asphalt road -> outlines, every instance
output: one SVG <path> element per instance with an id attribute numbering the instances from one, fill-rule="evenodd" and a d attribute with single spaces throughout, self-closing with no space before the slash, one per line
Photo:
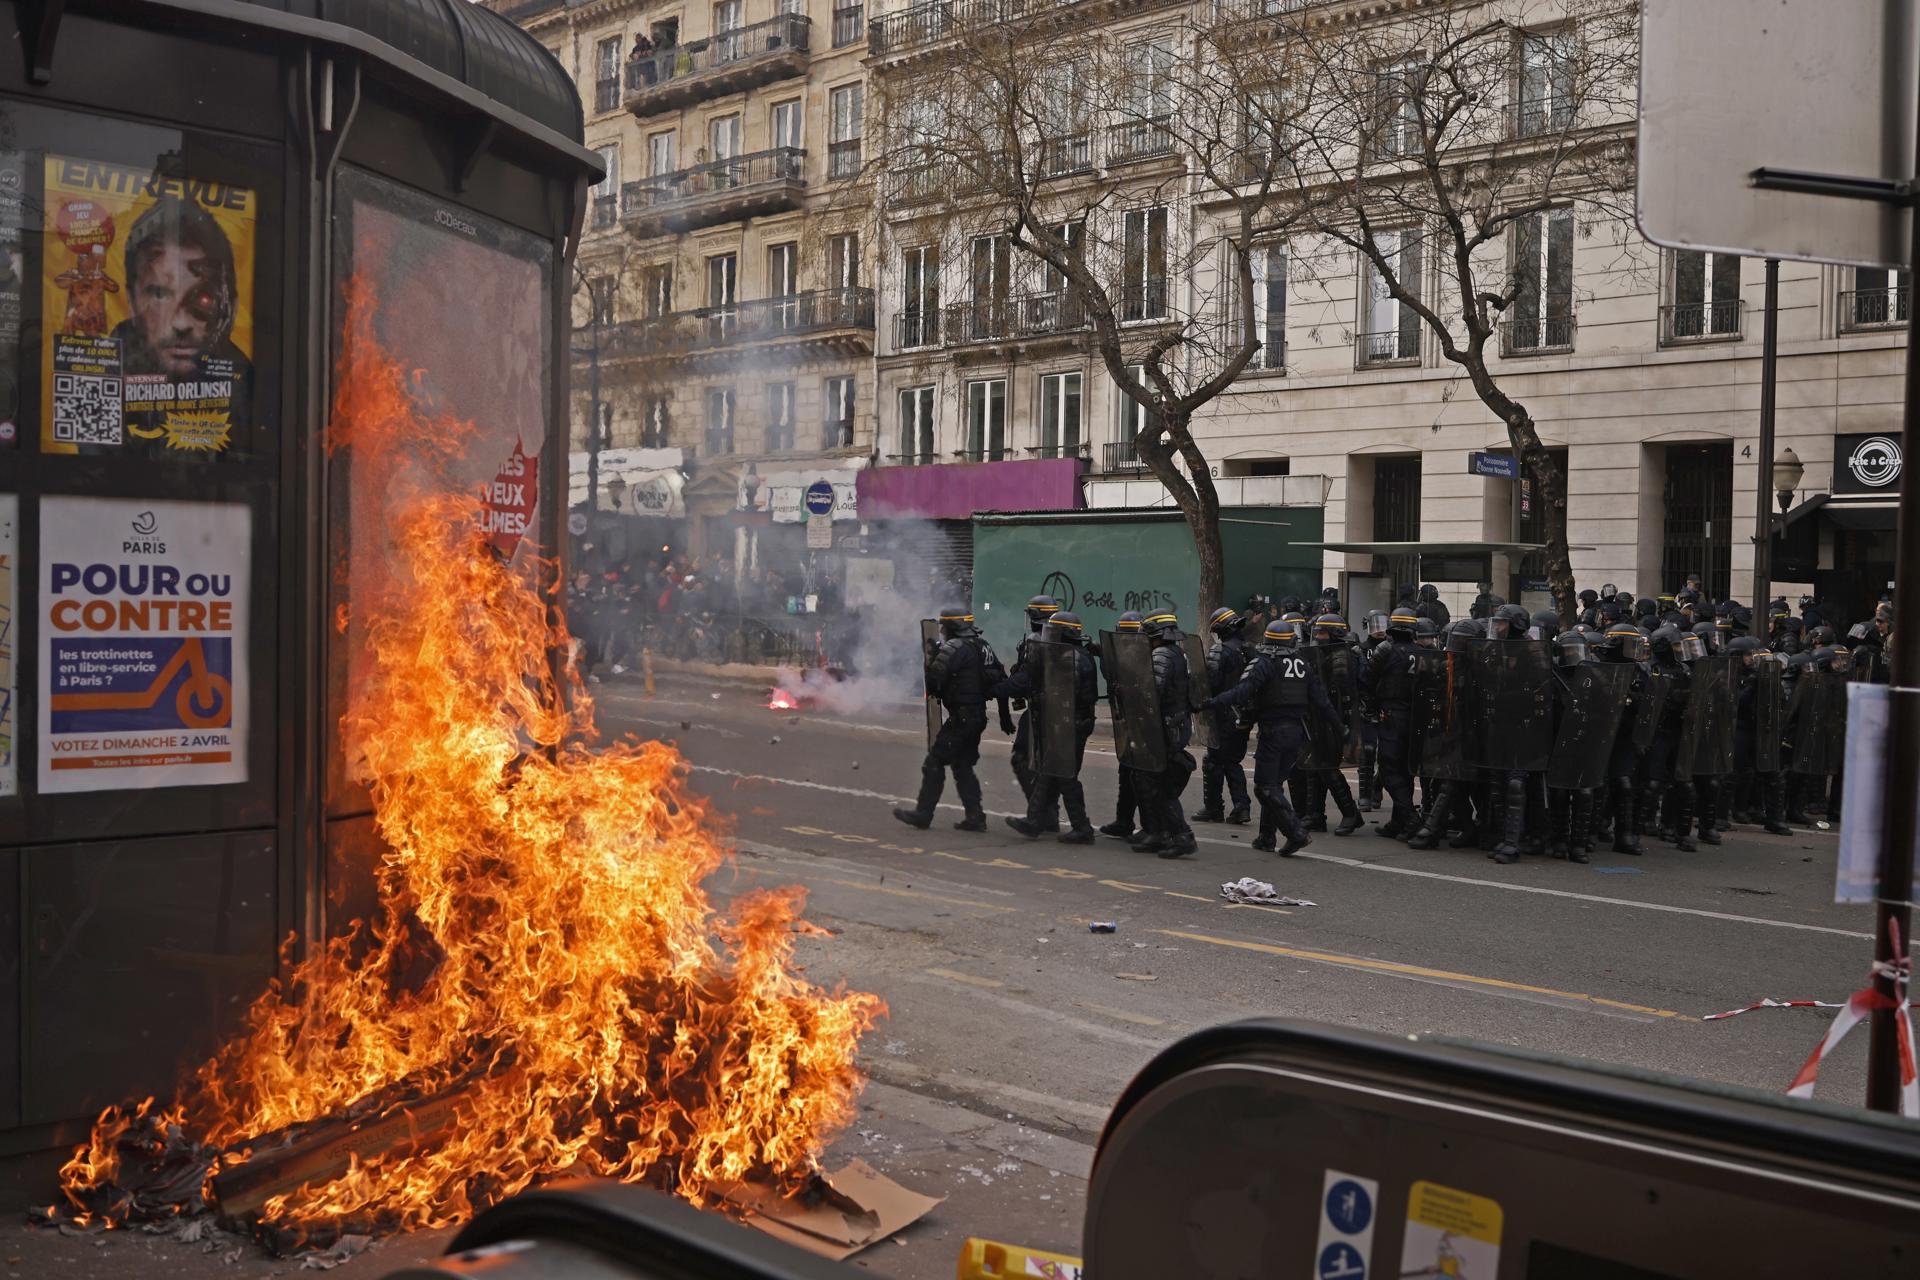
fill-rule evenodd
<path id="1" fill-rule="evenodd" d="M 916 787 L 923 740 L 917 710 L 891 703 L 831 713 L 768 711 L 763 690 L 680 675 L 647 696 L 637 681 L 611 681 L 597 689 L 604 728 L 676 741 L 692 766 L 692 780 L 731 821 L 740 856 L 711 886 L 719 898 L 756 886 L 799 883 L 810 891 L 806 916 L 829 934 L 799 943 L 811 977 L 879 992 L 891 1011 L 865 1047 L 871 1079 L 857 1123 L 829 1153 L 830 1168 L 856 1156 L 943 1204 L 924 1220 L 855 1258 L 855 1265 L 904 1280 L 951 1276 L 960 1241 L 971 1234 L 1077 1254 L 1087 1174 L 1102 1121 L 1127 1079 L 1161 1047 L 1197 1028 L 1259 1014 L 1315 1019 L 1398 1033 L 1441 1033 L 1779 1090 L 1825 1030 L 1825 1012 L 1769 1010 L 1710 1024 L 1700 1017 L 1763 997 L 1841 999 L 1863 982 L 1870 950 L 1868 910 L 1831 903 L 1835 836 L 1817 831 L 1784 838 L 1737 830 L 1723 846 L 1683 855 L 1657 843 L 1640 859 L 1598 853 L 1590 867 L 1538 858 L 1499 868 L 1479 852 L 1415 852 L 1365 831 L 1345 840 L 1323 835 L 1292 860 L 1249 850 L 1250 828 L 1202 827 L 1198 856 L 1167 862 L 1106 839 L 1091 848 L 1022 839 L 999 822 L 1018 805 L 1005 738 L 990 732 L 980 768 L 995 829 L 980 835 L 952 831 L 953 796 L 930 831 L 905 828 L 888 812 Z M 7 1276 L 267 1275 L 291 1269 L 287 1263 L 128 1236 L 98 1243 L 15 1228 L 0 1233 Z M 444 1247 L 442 1234 L 390 1241 L 336 1270 L 341 1277 L 373 1277 Z M 1250 874 L 1317 905 L 1282 909 L 1225 904 L 1219 885 Z M 1823 1094 L 1847 1102 L 1861 1097 L 1864 1031 L 1844 1045 L 1823 1075 Z M 1096 738 L 1084 773 L 1096 822 L 1112 817 L 1114 758 Z M 1094 920 L 1117 922 L 1114 934 L 1090 933 Z"/>

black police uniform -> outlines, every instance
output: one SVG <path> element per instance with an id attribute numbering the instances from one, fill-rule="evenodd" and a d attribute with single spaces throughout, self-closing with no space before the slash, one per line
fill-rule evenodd
<path id="1" fill-rule="evenodd" d="M 1249 817 L 1250 801 L 1243 764 L 1251 737 L 1251 721 L 1230 710 L 1210 711 L 1212 733 L 1202 759 L 1202 808 L 1195 816 L 1195 820 L 1245 823 Z M 1226 689 L 1238 682 L 1252 659 L 1252 647 L 1241 635 L 1218 637 L 1208 654 L 1208 687 L 1217 690 Z M 1223 800 L 1230 796 L 1232 803 L 1231 814 L 1223 810 Z"/>
<path id="2" fill-rule="evenodd" d="M 1413 788 L 1412 761 L 1412 703 L 1415 665 L 1420 651 L 1417 645 L 1403 633 L 1376 647 L 1363 679 L 1363 708 L 1378 724 L 1378 764 L 1382 786 L 1394 805 L 1388 822 L 1381 827 L 1382 833 L 1393 837 L 1405 833 L 1417 817 Z"/>
<path id="3" fill-rule="evenodd" d="M 1198 765 L 1187 748 L 1192 738 L 1192 713 L 1189 703 L 1190 672 L 1176 632 L 1155 635 L 1151 659 L 1165 749 L 1165 768 L 1155 773 L 1139 772 L 1134 782 L 1144 824 L 1151 837 L 1139 847 L 1170 858 L 1192 853 L 1198 846 L 1178 800 Z"/>
<path id="4" fill-rule="evenodd" d="M 1031 803 L 1039 780 L 1030 763 L 1030 742 L 1033 732 L 1031 707 L 1023 707 L 1019 714 L 1012 744 L 1012 769 L 1024 799 Z M 1010 675 L 1018 676 L 1031 670 L 1030 645 L 1040 639 L 1040 627 L 1033 626 L 1028 635 L 1021 640 Z M 1055 831 L 1059 830 L 1059 802 L 1057 797 L 1044 812 L 1041 819 L 1046 829 Z"/>
<path id="5" fill-rule="evenodd" d="M 985 706 L 991 681 L 1001 677 L 998 661 L 977 631 L 946 637 L 925 665 L 926 693 L 940 699 L 947 718 L 923 762 L 921 787 L 913 810 L 895 809 L 901 820 L 922 828 L 930 824 L 943 790 L 946 772 L 950 770 L 966 815 L 958 826 L 969 831 L 986 829 L 981 787 L 974 769 L 979 759 L 979 743 L 987 723 Z"/>
<path id="6" fill-rule="evenodd" d="M 1310 836 L 1290 805 L 1283 785 L 1293 769 L 1307 736 L 1306 715 L 1315 714 L 1337 725 L 1339 716 L 1313 668 L 1291 645 L 1265 644 L 1256 647 L 1257 656 L 1237 685 L 1209 699 L 1209 707 L 1252 707 L 1260 732 L 1255 754 L 1254 793 L 1260 804 L 1260 834 L 1253 847 L 1269 851 L 1276 849 L 1275 833 L 1285 833 L 1288 843 L 1281 851 L 1289 855 L 1310 842 Z"/>
<path id="7" fill-rule="evenodd" d="M 1094 659 L 1078 641 L 1073 641 L 1075 652 L 1074 686 L 1072 692 L 1075 732 L 1074 777 L 1064 779 L 1036 773 L 1024 819 L 1007 819 L 1010 826 L 1026 835 L 1037 835 L 1057 825 L 1059 808 L 1064 805 L 1071 829 L 1061 840 L 1073 843 L 1090 843 L 1095 835 L 1086 811 L 1084 787 L 1079 778 L 1086 743 L 1094 728 L 1098 701 L 1098 683 Z M 1051 691 L 1040 688 L 1040 668 L 1035 664 L 1013 674 L 993 690 L 995 697 L 1018 697 L 1032 702 L 1038 695 L 1052 696 Z"/>

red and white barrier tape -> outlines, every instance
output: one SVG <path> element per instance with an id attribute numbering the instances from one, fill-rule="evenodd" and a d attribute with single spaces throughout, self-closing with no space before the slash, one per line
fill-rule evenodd
<path id="1" fill-rule="evenodd" d="M 1742 1008 L 1705 1016 L 1704 1021 L 1722 1020 L 1760 1009 L 1813 1007 L 1840 1009 L 1823 1039 L 1799 1069 L 1786 1091 L 1790 1097 L 1812 1097 L 1822 1062 L 1862 1019 L 1878 1009 L 1895 1008 L 1901 1084 L 1901 1115 L 1920 1120 L 1920 1071 L 1916 1070 L 1915 1036 L 1909 992 L 1912 963 L 1896 936 L 1896 949 L 1903 957 L 1895 965 L 1876 962 L 1870 974 L 1869 985 L 1853 993 L 1843 1004 L 1812 1000 L 1777 1001 L 1768 997 Z M 1896 995 L 1890 998 L 1877 992 L 1871 984 L 1874 978 L 1892 977 Z"/>

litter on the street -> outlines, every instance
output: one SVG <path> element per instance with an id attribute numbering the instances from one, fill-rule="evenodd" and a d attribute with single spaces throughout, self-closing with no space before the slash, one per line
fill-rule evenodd
<path id="1" fill-rule="evenodd" d="M 1111 921 L 1096 921 L 1089 924 L 1090 933 L 1101 934 L 1111 934 L 1117 932 L 1117 922 Z"/>
<path id="2" fill-rule="evenodd" d="M 1220 886 L 1220 896 L 1231 903 L 1276 906 L 1296 906 L 1309 907 L 1318 905 L 1309 900 L 1280 895 L 1273 884 L 1250 877 L 1244 877 L 1238 881 L 1225 883 Z"/>

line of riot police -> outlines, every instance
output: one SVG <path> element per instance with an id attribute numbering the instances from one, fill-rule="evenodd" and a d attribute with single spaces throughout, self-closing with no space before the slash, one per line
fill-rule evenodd
<path id="1" fill-rule="evenodd" d="M 1096 640 L 1050 596 L 1027 602 L 1028 629 L 1011 669 L 1004 669 L 964 607 L 925 623 L 929 747 L 915 806 L 893 811 L 913 827 L 929 826 L 949 771 L 964 811 L 959 830 L 986 830 L 976 765 L 990 701 L 1013 740 L 1013 770 L 1026 810 L 1006 820 L 1021 835 L 1086 844 L 1102 833 L 1167 858 L 1193 854 L 1197 843 L 1180 802 L 1203 748 L 1201 805 L 1193 822 L 1247 824 L 1260 811 L 1254 848 L 1292 854 L 1328 827 L 1328 801 L 1338 814 L 1335 836 L 1359 831 L 1364 810 L 1390 807 L 1377 833 L 1420 847 L 1484 848 L 1498 864 L 1541 853 L 1584 863 L 1599 844 L 1636 856 L 1653 836 L 1689 852 L 1741 820 L 1781 834 L 1808 820 L 1807 799 L 1838 795 L 1848 681 L 1885 678 L 1886 614 L 1852 650 L 1819 625 L 1810 631 L 1774 605 L 1767 639 L 1749 634 L 1751 613 L 1733 601 L 1710 607 L 1694 590 L 1640 601 L 1612 589 L 1583 593 L 1580 622 L 1563 634 L 1553 613 L 1532 613 L 1484 592 L 1467 619 L 1439 621 L 1440 604 L 1409 588 L 1393 612 L 1371 614 L 1358 635 L 1324 597 L 1319 615 L 1213 612 L 1208 643 L 1182 632 L 1173 613 L 1127 614 Z M 1104 685 L 1120 767 L 1114 820 L 1094 828 L 1079 777 Z M 1243 764 L 1253 746 L 1252 789 Z M 1342 770 L 1357 769 L 1357 795 Z"/>

